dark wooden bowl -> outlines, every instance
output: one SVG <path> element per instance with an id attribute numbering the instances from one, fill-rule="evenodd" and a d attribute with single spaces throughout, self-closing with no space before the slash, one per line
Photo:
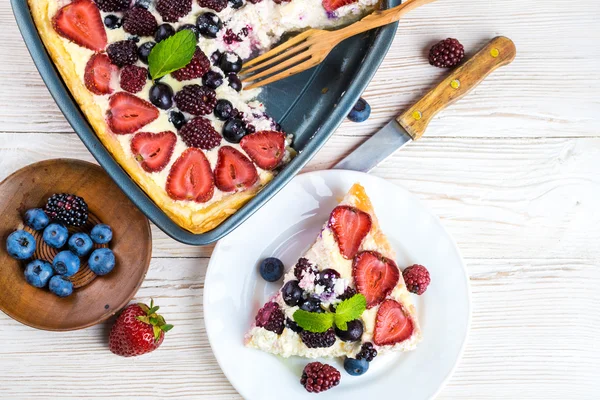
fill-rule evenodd
<path id="1" fill-rule="evenodd" d="M 94 325 L 107 319 L 126 305 L 136 293 L 144 279 L 150 263 L 152 246 L 151 232 L 149 222 L 100 167 L 84 161 L 65 159 L 55 159 L 32 164 L 14 173 L 0 183 L 0 309 L 15 320 L 38 329 L 64 331 L 80 329 Z M 48 198 L 55 193 L 72 193 L 84 198 L 90 209 L 90 221 L 94 223 L 101 222 L 110 225 L 113 230 L 113 238 L 110 245 L 116 256 L 116 267 L 110 274 L 97 278 L 89 269 L 83 258 L 81 269 L 72 279 L 76 289 L 73 295 L 63 299 L 52 294 L 46 289 L 38 289 L 26 283 L 23 272 L 24 264 L 9 257 L 6 251 L 6 237 L 16 229 L 23 228 L 22 216 L 29 209 L 43 206 Z M 36 234 L 37 248 L 34 258 L 52 258 L 55 250 L 47 248 Z M 88 231 L 94 226 L 90 223 L 77 231 Z"/>

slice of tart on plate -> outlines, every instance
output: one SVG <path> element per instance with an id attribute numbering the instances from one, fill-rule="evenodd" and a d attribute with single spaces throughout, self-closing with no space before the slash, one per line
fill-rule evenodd
<path id="1" fill-rule="evenodd" d="M 379 353 L 414 350 L 421 339 L 421 333 L 416 312 L 402 275 L 395 261 L 396 255 L 385 235 L 381 230 L 371 202 L 364 188 L 359 184 L 354 184 L 337 207 L 333 210 L 315 242 L 284 277 L 282 288 L 258 311 L 253 325 L 245 337 L 245 345 L 284 357 L 297 356 L 312 358 L 323 357 L 360 357 L 374 349 Z"/>

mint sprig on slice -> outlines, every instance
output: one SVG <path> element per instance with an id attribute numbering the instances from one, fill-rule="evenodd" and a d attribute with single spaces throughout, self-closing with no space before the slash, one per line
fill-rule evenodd
<path id="1" fill-rule="evenodd" d="M 359 318 L 366 309 L 366 298 L 361 294 L 357 294 L 352 297 L 339 303 L 336 309 L 335 313 L 325 312 L 327 313 L 314 313 L 298 309 L 293 315 L 294 321 L 303 329 L 310 332 L 319 333 L 325 332 L 335 324 L 340 330 L 348 330 L 347 323 Z"/>
<path id="2" fill-rule="evenodd" d="M 197 39 L 194 33 L 190 30 L 185 29 L 166 39 L 156 44 L 151 51 L 148 60 L 150 74 L 154 80 L 158 79 L 170 73 L 185 67 L 189 64 L 193 57 L 196 49 Z"/>

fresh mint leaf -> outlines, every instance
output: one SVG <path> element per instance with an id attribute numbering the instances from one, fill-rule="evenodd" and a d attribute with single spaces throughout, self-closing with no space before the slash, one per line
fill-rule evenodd
<path id="1" fill-rule="evenodd" d="M 341 330 L 347 330 L 347 323 L 354 320 L 359 318 L 366 309 L 366 299 L 364 295 L 361 294 L 357 294 L 352 297 L 348 299 L 343 301 L 337 305 L 335 314 L 334 319 L 335 325 Z"/>
<path id="2" fill-rule="evenodd" d="M 189 64 L 192 59 L 196 49 L 197 40 L 195 34 L 190 30 L 185 29 L 180 31 L 174 35 L 156 44 L 150 53 L 148 58 L 150 75 L 156 80 L 172 72 L 185 67 Z"/>
<path id="3" fill-rule="evenodd" d="M 313 313 L 298 309 L 293 315 L 294 320 L 299 326 L 305 330 L 312 332 L 319 333 L 325 332 L 332 327 L 334 320 L 334 315 L 331 313 Z"/>

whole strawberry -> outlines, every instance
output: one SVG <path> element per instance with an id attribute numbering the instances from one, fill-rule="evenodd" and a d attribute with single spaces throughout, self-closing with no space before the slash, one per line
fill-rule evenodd
<path id="1" fill-rule="evenodd" d="M 130 357 L 142 355 L 154 351 L 162 344 L 166 332 L 173 328 L 173 326 L 165 323 L 164 318 L 156 313 L 160 307 L 154 305 L 152 300 L 150 307 L 142 303 L 132 304 L 126 307 L 116 321 L 111 330 L 109 338 L 109 348 L 113 354 L 125 357 Z"/>

